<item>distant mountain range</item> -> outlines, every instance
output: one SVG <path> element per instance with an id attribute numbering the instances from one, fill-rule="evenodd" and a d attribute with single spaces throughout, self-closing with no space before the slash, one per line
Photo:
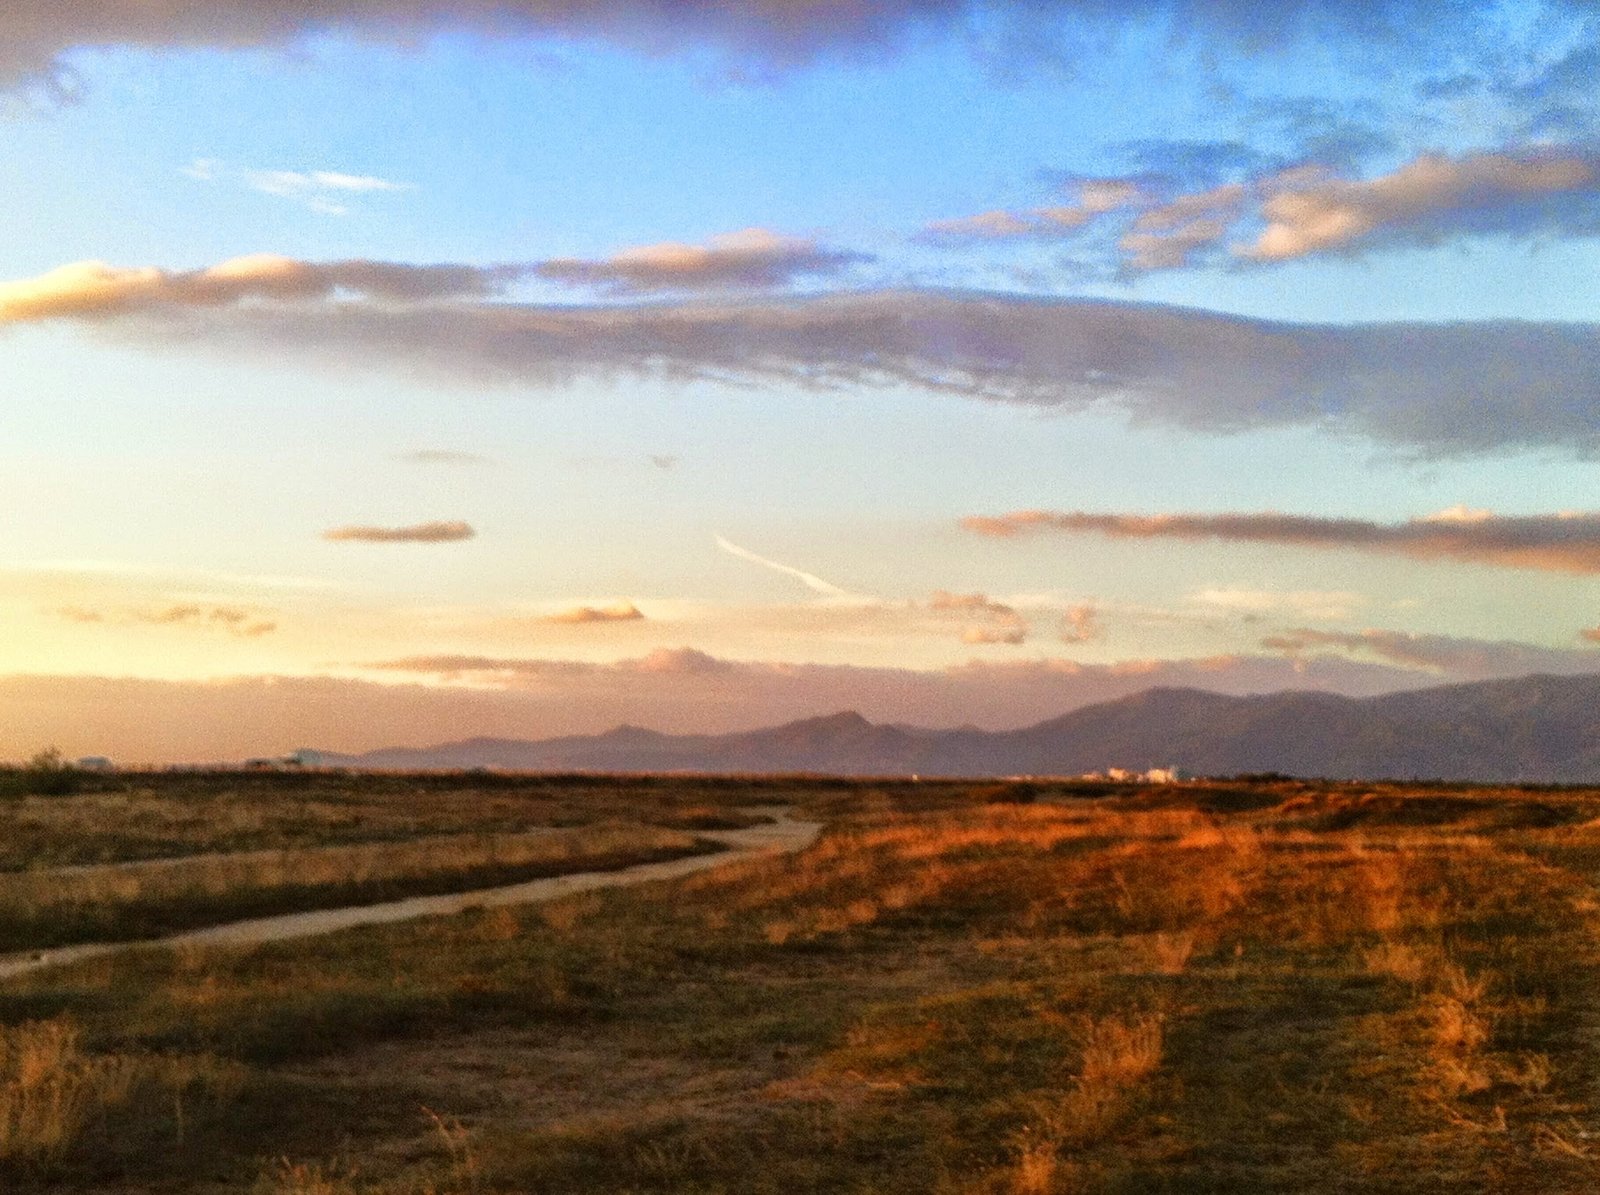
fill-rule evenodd
<path id="1" fill-rule="evenodd" d="M 421 748 L 389 748 L 358 755 L 322 754 L 325 764 L 387 770 L 439 770 L 481 767 L 519 771 L 793 773 L 893 776 L 1073 775 L 1113 767 L 1136 769 L 1172 765 L 1201 776 L 1273 772 L 1310 777 L 1600 783 L 1600 674 L 1584 676 L 1536 676 L 1444 686 L 1359 699 L 1309 690 L 1237 698 L 1194 689 L 1159 688 L 1078 710 L 1026 728 L 994 732 L 968 728 L 937 730 L 871 722 L 851 711 L 753 731 L 718 735 L 671 735 L 626 725 L 596 735 L 534 740 L 479 738 Z"/>

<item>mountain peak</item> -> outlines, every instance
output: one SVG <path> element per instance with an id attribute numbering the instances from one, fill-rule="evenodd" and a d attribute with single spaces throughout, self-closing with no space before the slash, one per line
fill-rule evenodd
<path id="1" fill-rule="evenodd" d="M 845 731 L 871 727 L 873 724 L 856 710 L 848 710 L 811 718 L 798 720 L 787 724 L 783 729 L 798 728 L 807 728 L 819 730 L 828 730 Z"/>

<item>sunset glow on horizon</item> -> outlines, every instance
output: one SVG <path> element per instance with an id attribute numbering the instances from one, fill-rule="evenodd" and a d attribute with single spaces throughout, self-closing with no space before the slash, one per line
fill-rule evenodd
<path id="1" fill-rule="evenodd" d="M 470 2 L 63 6 L 27 0 L 0 13 L 0 111 L 8 226 L 0 256 L 0 760 L 55 745 L 130 762 L 236 759 L 309 745 L 343 752 L 480 735 L 535 738 L 634 724 L 684 733 L 735 730 L 854 708 L 874 721 L 1012 728 L 1160 684 L 1248 693 L 1314 686 L 1357 696 L 1488 677 L 1600 671 L 1600 15 L 1579 0 L 1298 5 L 1172 0 L 1127 14 L 1077 0 L 787 4 Z"/>

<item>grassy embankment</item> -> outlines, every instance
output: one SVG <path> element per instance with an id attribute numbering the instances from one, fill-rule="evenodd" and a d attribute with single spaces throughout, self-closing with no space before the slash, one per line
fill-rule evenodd
<path id="1" fill-rule="evenodd" d="M 335 773 L 75 774 L 71 792 L 54 795 L 28 794 L 0 783 L 0 953 L 92 942 L 155 937 L 226 921 L 494 886 L 579 870 L 608 870 L 710 849 L 680 831 L 735 828 L 760 820 L 739 812 L 734 803 L 746 789 L 734 783 L 663 786 L 655 797 L 593 777 L 522 778 L 464 775 L 346 777 Z"/>
<path id="2" fill-rule="evenodd" d="M 625 785 L 600 777 L 515 777 L 471 774 L 346 776 L 323 772 L 254 773 L 236 772 L 77 774 L 73 793 L 41 796 L 20 791 L 13 775 L 0 774 L 0 872 L 178 857 L 199 853 L 289 849 L 402 841 L 427 835 L 517 833 L 544 828 L 587 825 L 607 819 L 646 820 L 655 825 L 692 830 L 747 825 L 734 808 L 751 802 L 749 782 L 711 780 L 702 783 L 633 781 Z"/>
<path id="3" fill-rule="evenodd" d="M 605 871 L 697 853 L 716 847 L 677 830 L 617 823 L 514 834 L 472 834 L 423 837 L 409 841 L 248 853 L 199 855 L 153 865 L 113 866 L 64 871 L 34 870 L 0 874 L 0 954 L 88 942 L 112 942 L 159 937 L 187 930 L 251 918 L 487 888 L 580 871 Z"/>
<path id="4" fill-rule="evenodd" d="M 1014 806 L 1003 787 L 832 791 L 830 832 L 803 856 L 734 863 L 668 887 L 619 891 L 250 950 L 122 956 L 0 987 L 0 1179 L 8 1189 L 312 1192 L 765 1191 L 953 1192 L 1152 1191 L 1593 1191 L 1600 1176 L 1595 1083 L 1600 985 L 1600 794 L 1370 790 L 1280 784 Z"/>

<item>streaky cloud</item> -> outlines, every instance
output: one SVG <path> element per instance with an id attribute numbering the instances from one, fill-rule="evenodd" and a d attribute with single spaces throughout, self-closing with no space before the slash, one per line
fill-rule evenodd
<path id="1" fill-rule="evenodd" d="M 1600 153 L 1589 143 L 1504 148 L 1459 156 L 1423 152 L 1385 173 L 1356 179 L 1335 171 L 1335 163 L 1313 155 L 1275 162 L 1238 156 L 1253 167 L 1222 182 L 1210 177 L 1202 189 L 1175 187 L 1175 178 L 1154 174 L 1091 181 L 1100 188 L 1095 201 L 1067 207 L 992 211 L 933 224 L 924 235 L 936 241 L 990 241 L 1007 238 L 1076 236 L 1094 219 L 1117 216 L 1120 233 L 1101 247 L 1104 268 L 1126 274 L 1204 266 L 1265 266 L 1321 255 L 1355 256 L 1493 237 L 1527 242 L 1540 237 L 1578 238 L 1600 235 Z M 1180 172 L 1205 178 L 1204 170 L 1179 161 Z"/>
<path id="2" fill-rule="evenodd" d="M 312 263 L 272 254 L 258 254 L 231 259 L 201 270 L 172 271 L 151 267 L 119 267 L 96 261 L 75 262 L 32 278 L 0 283 L 0 326 L 63 319 L 94 320 L 160 309 L 221 307 L 256 300 L 306 302 L 344 295 L 375 300 L 409 302 L 466 297 L 483 297 L 500 292 L 523 268 L 455 265 L 424 265 L 358 260 Z"/>
<path id="3" fill-rule="evenodd" d="M 153 608 L 107 609 L 74 605 L 60 606 L 53 612 L 65 621 L 81 625 L 95 625 L 181 627 L 196 630 L 218 631 L 239 638 L 253 639 L 269 635 L 278 629 L 277 623 L 247 608 L 184 602 Z"/>
<path id="4" fill-rule="evenodd" d="M 380 543 L 385 544 L 408 543 L 436 544 L 469 540 L 476 536 L 475 528 L 463 521 L 435 521 L 406 526 L 390 527 L 366 525 L 355 525 L 336 527 L 323 533 L 323 539 L 333 542 Z"/>
<path id="5" fill-rule="evenodd" d="M 398 455 L 398 459 L 407 463 L 423 465 L 467 466 L 477 466 L 491 464 L 490 458 L 477 453 L 448 449 L 419 449 Z"/>
<path id="6" fill-rule="evenodd" d="M 1276 513 L 1173 514 L 1140 515 L 1080 512 L 1020 511 L 998 516 L 973 516 L 961 521 L 966 530 L 990 537 L 1007 538 L 1035 532 L 1093 533 L 1119 539 L 1167 539 L 1272 544 L 1290 547 L 1356 550 L 1398 555 L 1425 561 L 1443 560 L 1580 575 L 1600 575 L 1600 512 L 1507 516 L 1457 509 L 1397 523 Z"/>
<path id="7" fill-rule="evenodd" d="M 924 238 L 935 242 L 973 240 L 984 241 L 1026 237 L 1046 239 L 1072 236 L 1100 217 L 1147 202 L 1148 198 L 1138 180 L 1117 178 L 1083 178 L 1072 180 L 1075 193 L 1070 203 L 1037 207 L 1024 211 L 991 210 L 976 215 L 932 222 L 924 231 Z"/>
<path id="8" fill-rule="evenodd" d="M 608 606 L 579 606 L 567 609 L 548 616 L 543 620 L 549 623 L 571 625 L 640 621 L 646 618 L 643 612 L 631 602 L 622 601 Z"/>
<path id="9" fill-rule="evenodd" d="M 565 285 L 587 287 L 609 294 L 625 295 L 675 291 L 682 292 L 780 289 L 801 279 L 834 276 L 851 266 L 872 260 L 868 255 L 821 246 L 814 240 L 784 236 L 757 227 L 713 237 L 706 246 L 666 243 L 631 248 L 604 259 L 552 259 L 539 263 L 529 271 L 533 276 Z"/>
<path id="10" fill-rule="evenodd" d="M 856 594 L 809 572 L 769 559 L 731 542 L 720 535 L 715 535 L 713 539 L 720 549 L 736 557 L 791 577 L 799 581 L 807 588 L 826 597 L 838 599 L 862 600 L 862 595 Z"/>
<path id="11" fill-rule="evenodd" d="M 1300 661 L 1324 651 L 1371 658 L 1399 667 L 1423 670 L 1454 679 L 1476 680 L 1530 673 L 1579 674 L 1594 672 L 1597 663 L 1592 652 L 1546 647 L 1514 641 L 1488 640 L 1370 628 L 1358 631 L 1329 631 L 1300 626 L 1262 638 L 1260 647 Z"/>

